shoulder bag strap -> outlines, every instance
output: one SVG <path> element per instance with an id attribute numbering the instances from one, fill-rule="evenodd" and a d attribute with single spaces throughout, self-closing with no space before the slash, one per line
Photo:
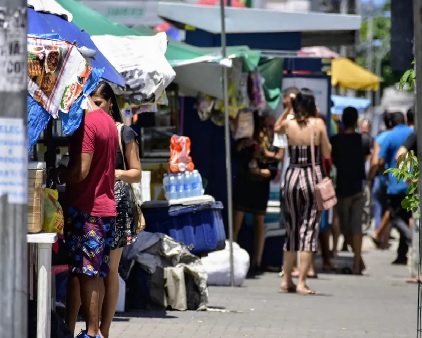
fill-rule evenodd
<path id="1" fill-rule="evenodd" d="M 314 185 L 316 184 L 315 169 L 315 158 L 314 139 L 314 126 L 313 121 L 310 121 L 311 129 L 310 144 L 311 142 L 311 154 L 312 172 L 312 176 L 314 184 Z"/>
<path id="2" fill-rule="evenodd" d="M 123 148 L 121 138 L 122 140 L 122 134 L 123 124 L 118 124 L 117 127 L 118 132 L 118 136 L 119 146 L 123 161 L 124 170 L 126 170 L 126 163 L 125 156 Z"/>

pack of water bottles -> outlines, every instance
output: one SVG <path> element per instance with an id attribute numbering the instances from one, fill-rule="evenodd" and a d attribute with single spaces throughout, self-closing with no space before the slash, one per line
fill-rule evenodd
<path id="1" fill-rule="evenodd" d="M 165 174 L 163 179 L 163 183 L 165 194 L 167 200 L 172 200 L 189 198 L 193 197 L 202 196 L 204 192 L 202 181 L 202 178 L 197 169 L 192 171 L 186 171 L 182 173 L 172 174 Z"/>

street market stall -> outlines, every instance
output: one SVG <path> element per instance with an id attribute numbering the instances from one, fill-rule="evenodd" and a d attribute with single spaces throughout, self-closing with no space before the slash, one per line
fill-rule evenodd
<path id="1" fill-rule="evenodd" d="M 95 47 L 87 34 L 82 32 L 70 22 L 72 15 L 55 3 L 50 1 L 50 6 L 46 8 L 41 1 L 29 1 L 28 5 L 35 8 L 28 8 L 30 22 L 29 31 L 34 34 L 27 37 L 28 58 L 28 153 L 32 153 L 32 157 L 38 157 L 33 152 L 36 142 L 51 120 L 60 118 L 63 123 L 63 131 L 68 134 L 72 134 L 79 126 L 83 112 L 82 107 L 84 96 L 89 94 L 97 85 L 103 73 L 109 80 L 124 85 L 124 80 L 99 52 L 96 63 L 101 69 L 94 68 L 88 61 L 87 53 L 91 56 L 95 56 L 95 51 L 85 47 Z M 52 244 L 57 241 L 57 235 L 63 228 L 63 216 L 57 208 L 53 213 L 59 217 L 53 228 L 50 223 L 52 214 L 50 209 L 44 209 L 45 204 L 46 166 L 44 162 L 30 162 L 28 173 L 28 230 L 27 241 L 29 245 L 30 299 L 37 299 L 36 333 L 38 338 L 43 338 L 56 334 L 50 331 L 51 311 L 53 307 L 51 293 L 51 266 Z M 78 38 L 82 43 L 78 46 L 63 39 L 64 34 L 73 41 Z M 37 294 L 35 298 L 34 289 L 35 275 L 37 280 Z M 31 310 L 29 315 L 35 315 Z"/>
<path id="2" fill-rule="evenodd" d="M 346 45 L 355 43 L 356 32 L 360 27 L 361 20 L 359 16 L 351 15 L 340 15 L 320 13 L 288 13 L 257 9 L 242 9 L 226 7 L 223 0 L 220 7 L 206 6 L 206 12 L 207 20 L 204 20 L 205 7 L 183 3 L 159 2 L 159 16 L 178 27 L 183 28 L 190 27 L 186 31 L 186 42 L 202 47 L 221 47 L 223 58 L 226 54 L 226 46 L 242 45 L 266 51 L 268 56 L 277 57 L 278 51 L 296 51 L 305 46 L 322 45 Z M 219 176 L 217 181 L 210 183 L 218 187 L 220 196 L 224 187 L 226 191 L 225 203 L 228 207 L 228 215 L 229 233 L 232 233 L 231 200 L 232 193 L 231 156 L 230 157 L 231 147 L 229 125 L 229 111 L 228 106 L 229 88 L 226 73 L 224 69 L 221 75 L 223 79 L 225 108 L 224 113 L 224 119 L 225 123 L 224 136 L 219 132 L 220 137 L 225 138 L 224 146 L 218 141 L 219 150 L 225 148 L 225 163 L 221 161 L 221 156 L 217 154 L 219 166 L 216 165 L 217 160 L 204 161 L 204 165 L 211 165 L 210 171 L 227 172 L 226 178 Z M 231 265 L 232 284 L 233 286 L 233 263 Z M 231 250 L 231 264 L 233 261 L 233 250 Z M 217 148 L 217 142 L 213 141 L 213 147 Z M 230 247 L 232 247 L 232 238 L 230 238 Z M 329 110 L 326 117 L 330 118 Z M 205 139 L 202 145 L 205 149 Z M 327 101 L 329 96 L 327 90 Z"/>

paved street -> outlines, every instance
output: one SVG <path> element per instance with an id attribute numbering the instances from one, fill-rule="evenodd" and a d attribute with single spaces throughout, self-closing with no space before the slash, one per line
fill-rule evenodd
<path id="1" fill-rule="evenodd" d="M 315 296 L 300 296 L 293 294 L 278 294 L 279 276 L 274 273 L 268 273 L 258 279 L 247 280 L 242 288 L 216 287 L 209 287 L 209 301 L 212 312 L 178 312 L 174 311 L 160 312 L 144 312 L 128 313 L 118 316 L 113 324 L 111 337 L 131 338 L 138 337 L 266 337 L 311 338 L 368 337 L 402 338 L 416 337 L 417 304 L 417 285 L 406 285 L 405 280 L 408 276 L 408 268 L 391 266 L 390 262 L 395 258 L 394 251 L 376 251 L 366 239 L 364 258 L 368 267 L 365 276 L 334 275 L 320 274 L 318 279 L 309 281 L 309 285 L 319 293 Z M 342 254 L 342 262 L 347 258 L 347 254 Z"/>

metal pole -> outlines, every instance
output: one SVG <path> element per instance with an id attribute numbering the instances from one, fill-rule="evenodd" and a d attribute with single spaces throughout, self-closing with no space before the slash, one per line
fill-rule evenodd
<path id="1" fill-rule="evenodd" d="M 224 126 L 225 136 L 226 171 L 227 183 L 227 200 L 228 220 L 229 240 L 230 262 L 230 285 L 234 287 L 234 268 L 233 245 L 233 217 L 232 194 L 232 182 L 231 159 L 231 144 L 229 118 L 228 82 L 227 68 L 224 64 L 222 68 L 224 102 L 225 112 L 225 122 Z M 227 57 L 226 44 L 225 12 L 225 5 L 224 0 L 220 0 L 221 24 L 221 51 L 223 59 Z"/>
<path id="2" fill-rule="evenodd" d="M 379 77 L 381 77 L 381 65 L 384 54 L 381 58 L 380 54 L 377 58 L 376 63 L 376 75 Z M 376 107 L 380 105 L 381 90 L 381 86 L 380 83 L 377 92 L 376 90 L 375 97 L 375 104 L 374 104 Z"/>
<path id="3" fill-rule="evenodd" d="M 0 100 L 1 104 L 0 115 L 0 263 L 1 270 L 0 277 L 0 336 L 6 336 L 12 338 L 20 338 L 27 337 L 27 309 L 28 299 L 27 262 L 28 252 L 26 239 L 27 229 L 27 193 L 28 185 L 27 176 L 28 160 L 26 135 L 27 97 L 27 0 L 0 0 Z"/>
<path id="4" fill-rule="evenodd" d="M 367 68 L 371 73 L 373 70 L 373 18 L 371 13 L 370 15 L 367 20 L 368 20 L 367 35 L 367 41 L 368 45 L 367 54 Z M 372 102 L 372 95 L 371 91 L 368 90 L 366 94 L 368 99 L 371 99 L 371 104 Z"/>
<path id="5" fill-rule="evenodd" d="M 416 130 L 421 131 L 422 129 L 422 57 L 422 0 L 414 0 L 414 50 L 415 62 L 416 82 Z M 422 337 L 421 318 L 421 283 L 418 283 L 418 298 L 417 321 L 417 337 Z M 417 155 L 419 163 L 419 168 L 422 168 L 422 138 L 419 134 L 417 138 Z M 419 174 L 419 187 L 420 205 L 419 209 L 422 210 L 422 198 L 421 194 L 422 180 L 422 176 Z M 421 248 L 421 244 L 419 241 L 419 248 Z M 419 262 L 419 268 L 421 263 Z"/>

